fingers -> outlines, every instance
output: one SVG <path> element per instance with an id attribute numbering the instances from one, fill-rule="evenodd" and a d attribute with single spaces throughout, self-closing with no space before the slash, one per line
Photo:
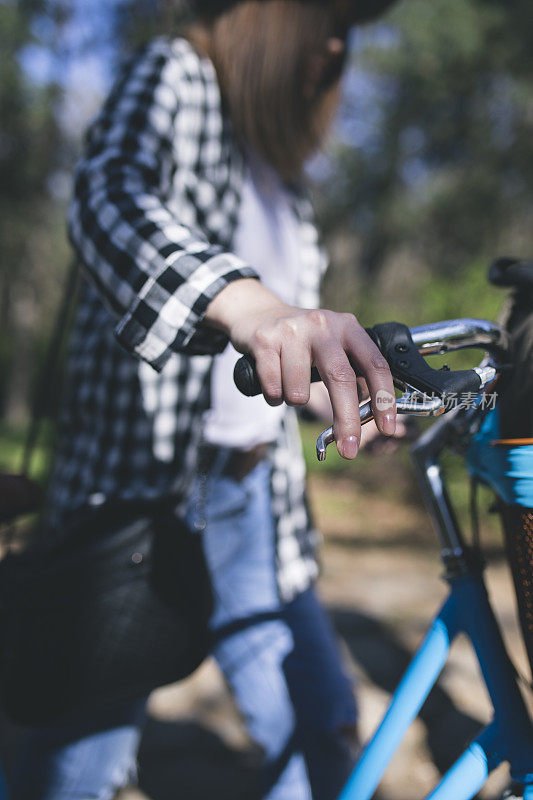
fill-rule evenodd
<path id="1" fill-rule="evenodd" d="M 359 405 L 356 376 L 344 351 L 339 347 L 326 347 L 322 346 L 315 351 L 314 360 L 329 394 L 333 412 L 333 426 L 338 452 L 343 458 L 350 459 L 355 458 L 359 450 L 361 435 L 361 427 L 359 415 Z"/>
<path id="2" fill-rule="evenodd" d="M 289 405 L 304 405 L 309 402 L 311 373 L 311 355 L 305 340 L 291 324 L 284 324 L 283 329 L 283 335 L 280 339 L 281 344 L 273 344 L 273 341 L 263 346 L 256 346 L 254 354 L 256 361 L 256 369 L 265 398 L 270 405 L 278 405 L 284 401 Z"/>
<path id="3" fill-rule="evenodd" d="M 251 338 L 250 349 L 255 357 L 258 375 L 267 403 L 278 406 L 284 399 L 289 405 L 303 405 L 309 401 L 311 363 L 315 364 L 328 391 L 332 406 L 335 437 L 340 455 L 349 459 L 354 458 L 358 452 L 361 436 L 359 397 L 364 395 L 366 382 L 377 427 L 385 435 L 393 435 L 395 430 L 396 406 L 393 381 L 388 364 L 377 347 L 353 315 L 319 310 L 314 311 L 290 308 L 280 310 L 276 307 L 271 313 L 264 312 L 261 326 L 255 329 Z M 359 392 L 355 371 L 363 378 Z"/>
<path id="4" fill-rule="evenodd" d="M 345 343 L 347 351 L 355 368 L 365 376 L 372 403 L 372 408 L 378 429 L 384 434 L 389 436 L 394 434 L 396 425 L 396 404 L 393 380 L 388 363 L 372 340 L 360 325 L 357 323 L 348 327 Z"/>
<path id="5" fill-rule="evenodd" d="M 304 405 L 309 402 L 310 394 L 311 366 L 311 357 L 308 348 L 297 341 L 284 342 L 281 353 L 281 370 L 283 390 L 283 398 L 288 405 Z"/>
<path id="6" fill-rule="evenodd" d="M 267 348 L 258 348 L 254 354 L 256 361 L 256 370 L 263 392 L 265 399 L 270 406 L 279 406 L 283 401 L 283 386 L 279 351 Z"/>

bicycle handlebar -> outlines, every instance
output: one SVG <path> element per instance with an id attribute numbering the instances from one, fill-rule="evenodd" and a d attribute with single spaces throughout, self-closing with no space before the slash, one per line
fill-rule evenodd
<path id="1" fill-rule="evenodd" d="M 442 354 L 459 350 L 476 348 L 485 350 L 499 361 L 504 358 L 509 349 L 509 337 L 506 331 L 494 322 L 481 319 L 461 318 L 417 326 L 410 329 L 413 340 L 422 355 Z"/>
<path id="2" fill-rule="evenodd" d="M 478 392 L 482 387 L 483 378 L 476 369 L 457 371 L 432 369 L 422 356 L 475 347 L 487 349 L 494 354 L 505 349 L 505 334 L 500 327 L 484 320 L 460 319 L 411 328 L 396 322 L 379 324 L 366 330 L 388 361 L 394 380 L 418 391 L 442 399 L 446 394 Z M 238 360 L 234 372 L 234 381 L 241 392 L 247 396 L 257 396 L 262 391 L 255 367 L 253 356 L 245 355 Z M 321 381 L 319 371 L 314 367 L 311 372 L 311 382 Z"/>
<path id="3" fill-rule="evenodd" d="M 445 396 L 476 395 L 497 376 L 498 367 L 509 347 L 508 335 L 501 327 L 489 321 L 476 319 L 457 319 L 410 328 L 400 323 L 382 323 L 366 330 L 387 360 L 396 386 L 404 391 L 404 395 L 396 400 L 397 413 L 429 416 L 438 416 L 447 410 L 444 402 Z M 424 359 L 425 355 L 440 354 L 470 348 L 484 349 L 492 358 L 469 370 L 452 371 L 447 368 L 435 369 L 429 366 Z M 249 397 L 261 394 L 261 387 L 255 368 L 255 362 L 251 356 L 247 355 L 240 358 L 235 367 L 234 380 L 241 392 Z M 330 426 L 317 438 L 317 456 L 320 461 L 325 460 L 327 446 L 334 441 L 334 431 Z M 373 419 L 373 412 L 370 400 L 360 404 L 360 418 L 363 425 Z M 319 371 L 313 367 L 311 375 L 312 382 L 320 381 Z"/>

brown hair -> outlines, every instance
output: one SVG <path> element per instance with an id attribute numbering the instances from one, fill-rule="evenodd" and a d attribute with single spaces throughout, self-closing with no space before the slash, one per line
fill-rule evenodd
<path id="1" fill-rule="evenodd" d="M 338 31 L 330 5 L 300 0 L 245 0 L 205 22 L 199 33 L 192 28 L 188 37 L 204 50 L 214 63 L 224 100 L 238 138 L 266 159 L 287 180 L 299 178 L 306 159 L 320 147 L 336 106 L 338 82 L 344 59 L 344 51 L 336 56 L 327 54 L 327 40 L 333 36 L 344 38 L 345 30 Z"/>

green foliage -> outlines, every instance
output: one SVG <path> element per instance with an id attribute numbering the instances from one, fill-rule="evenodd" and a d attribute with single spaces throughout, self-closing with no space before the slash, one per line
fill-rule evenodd
<path id="1" fill-rule="evenodd" d="M 380 320 L 384 314 L 389 318 L 398 320 L 410 325 L 418 325 L 434 321 L 462 317 L 473 317 L 491 319 L 497 319 L 505 296 L 501 290 L 490 285 L 487 280 L 487 264 L 481 260 L 464 267 L 460 271 L 453 274 L 427 273 L 420 275 L 412 287 L 406 286 L 404 292 L 395 292 L 395 288 L 401 279 L 401 274 L 392 276 L 394 282 L 391 291 L 387 286 L 387 275 L 374 286 L 371 281 L 363 313 L 359 315 L 365 324 L 371 324 Z"/>
<path id="2" fill-rule="evenodd" d="M 0 422 L 0 471 L 19 473 L 21 468 L 23 452 L 26 434 L 26 429 L 14 427 Z M 45 483 L 51 460 L 52 431 L 46 425 L 35 451 L 31 463 L 31 477 L 40 482 Z"/>
<path id="3" fill-rule="evenodd" d="M 346 145 L 340 147 L 335 178 L 330 184 L 324 218 L 331 232 L 350 227 L 361 239 L 360 267 L 368 273 L 378 270 L 402 247 L 430 266 L 431 273 L 453 274 L 461 281 L 465 264 L 488 260 L 502 250 L 527 257 L 533 248 L 533 118 L 530 111 L 533 101 L 533 4 L 524 0 L 503 3 L 475 0 L 403 0 L 391 18 L 392 27 L 384 45 L 381 38 L 369 35 L 365 46 L 356 54 L 356 69 L 372 80 L 373 102 L 380 110 L 371 146 L 358 150 Z"/>

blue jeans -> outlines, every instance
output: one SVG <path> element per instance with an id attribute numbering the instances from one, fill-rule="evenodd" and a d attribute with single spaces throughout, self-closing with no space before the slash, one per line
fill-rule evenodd
<path id="1" fill-rule="evenodd" d="M 259 793 L 266 800 L 335 800 L 353 765 L 350 734 L 355 728 L 356 711 L 352 688 L 341 666 L 335 636 L 330 623 L 312 588 L 290 603 L 282 604 L 277 593 L 273 523 L 270 508 L 269 469 L 264 461 L 240 482 L 222 475 L 223 462 L 222 456 L 208 480 L 205 504 L 193 495 L 190 513 L 192 523 L 200 504 L 207 522 L 203 541 L 216 597 L 212 623 L 216 641 L 213 653 L 227 680 L 252 738 L 264 749 L 264 766 Z M 11 790 L 11 800 L 110 800 L 117 789 L 135 774 L 135 759 L 142 722 L 145 699 L 114 709 L 95 711 L 92 716 L 34 731 L 23 757 L 22 769 Z"/>
<path id="2" fill-rule="evenodd" d="M 138 701 L 112 706 L 33 730 L 19 758 L 19 766 L 9 787 L 9 800 L 111 800 L 119 789 L 136 779 L 136 755 L 144 719 L 145 698 Z"/>
<path id="3" fill-rule="evenodd" d="M 238 481 L 222 473 L 227 452 L 222 451 L 205 488 L 205 510 L 196 493 L 191 506 L 190 521 L 194 524 L 197 504 L 205 515 L 204 548 L 213 584 L 215 608 L 211 623 L 217 641 L 213 653 L 227 680 L 252 738 L 264 748 L 265 764 L 261 797 L 273 800 L 335 800 L 354 763 L 348 733 L 355 730 L 356 710 L 352 686 L 341 665 L 337 643 L 331 624 L 313 589 L 309 589 L 287 604 L 280 602 L 276 577 L 275 535 L 270 502 L 270 467 L 264 460 L 245 478 Z"/>

